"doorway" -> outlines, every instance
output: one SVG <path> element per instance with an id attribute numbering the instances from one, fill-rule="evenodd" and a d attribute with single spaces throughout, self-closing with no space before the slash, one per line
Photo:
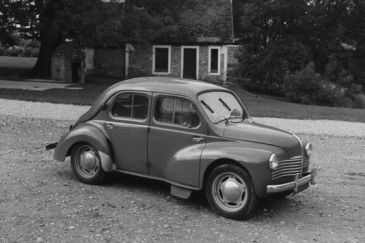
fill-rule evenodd
<path id="1" fill-rule="evenodd" d="M 75 83 L 82 81 L 80 79 L 80 74 L 81 62 L 73 62 L 72 65 L 72 82 Z"/>
<path id="2" fill-rule="evenodd" d="M 182 71 L 181 76 L 182 78 L 193 79 L 198 79 L 199 66 L 199 47 L 197 46 L 183 46 L 182 48 L 181 73 Z"/>

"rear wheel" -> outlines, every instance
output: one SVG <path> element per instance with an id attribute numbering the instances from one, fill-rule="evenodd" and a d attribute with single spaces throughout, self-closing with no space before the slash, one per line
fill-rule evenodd
<path id="1" fill-rule="evenodd" d="M 82 143 L 75 146 L 72 151 L 71 156 L 71 165 L 74 173 L 77 178 L 82 182 L 89 184 L 99 184 L 103 178 L 105 173 L 101 166 L 101 162 L 99 154 L 95 148 L 91 145 L 86 143 Z"/>
<path id="2" fill-rule="evenodd" d="M 206 188 L 206 196 L 211 206 L 216 213 L 227 218 L 236 219 L 243 219 L 249 215 L 255 207 L 257 203 L 257 198 L 253 186 L 252 180 L 246 171 L 239 167 L 231 164 L 226 164 L 214 168 L 207 179 Z"/>

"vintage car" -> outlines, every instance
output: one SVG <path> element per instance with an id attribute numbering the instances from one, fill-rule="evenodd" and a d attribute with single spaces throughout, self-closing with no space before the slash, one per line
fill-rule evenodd
<path id="1" fill-rule="evenodd" d="M 55 149 L 54 157 L 58 161 L 64 161 L 66 156 L 71 156 L 71 166 L 76 177 L 83 183 L 96 184 L 102 180 L 106 172 L 115 171 L 167 182 L 171 185 L 171 195 L 187 199 L 193 190 L 205 190 L 208 201 L 215 212 L 227 218 L 243 219 L 254 209 L 258 199 L 273 194 L 284 196 L 300 192 L 315 183 L 316 169 L 309 170 L 309 160 L 312 150 L 311 143 L 303 143 L 295 134 L 255 123 L 236 94 L 227 88 L 205 82 L 172 78 L 151 77 L 132 79 L 115 84 L 103 92 L 94 104 L 70 129 L 57 143 L 47 146 Z"/>

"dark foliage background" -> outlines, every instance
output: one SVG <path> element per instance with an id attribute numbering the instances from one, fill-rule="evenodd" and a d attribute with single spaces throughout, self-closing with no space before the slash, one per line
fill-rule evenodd
<path id="1" fill-rule="evenodd" d="M 364 97 L 365 74 L 363 70 L 365 66 L 365 2 L 360 0 L 293 0 L 289 1 L 279 0 L 243 0 L 235 3 L 236 32 L 243 47 L 239 57 L 240 61 L 239 71 L 243 85 L 251 90 L 279 95 L 283 95 L 296 102 L 344 106 L 362 106 L 361 101 Z"/>

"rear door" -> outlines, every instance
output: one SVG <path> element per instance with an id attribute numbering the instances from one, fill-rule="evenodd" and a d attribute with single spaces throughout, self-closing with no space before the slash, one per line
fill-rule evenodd
<path id="1" fill-rule="evenodd" d="M 148 174 L 147 163 L 147 135 L 149 120 L 149 112 L 151 100 L 151 93 L 145 92 L 123 92 L 116 95 L 111 103 L 107 120 L 105 124 L 111 143 L 114 152 L 117 169 L 125 171 L 143 174 Z"/>

